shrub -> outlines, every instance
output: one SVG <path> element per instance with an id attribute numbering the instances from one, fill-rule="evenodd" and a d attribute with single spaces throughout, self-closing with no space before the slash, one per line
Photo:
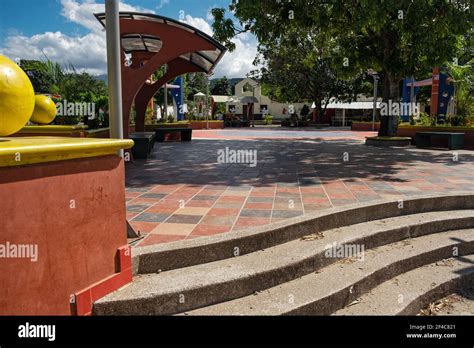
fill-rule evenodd
<path id="1" fill-rule="evenodd" d="M 452 126 L 461 126 L 465 125 L 465 121 L 466 121 L 464 117 L 458 116 L 453 116 L 449 118 L 449 122 L 450 122 Z"/>
<path id="2" fill-rule="evenodd" d="M 58 116 L 54 119 L 53 124 L 58 125 L 75 125 L 79 124 L 82 120 L 82 116 Z"/>
<path id="3" fill-rule="evenodd" d="M 419 121 L 418 121 L 420 125 L 425 126 L 430 126 L 432 123 L 431 117 L 427 113 L 423 112 L 420 113 Z M 435 121 L 436 123 L 436 120 Z"/>
<path id="4" fill-rule="evenodd" d="M 273 121 L 273 117 L 272 116 L 268 114 L 268 116 L 267 114 L 264 118 L 264 124 L 267 125 L 271 125 Z"/>
<path id="5" fill-rule="evenodd" d="M 304 104 L 304 105 L 301 110 L 300 113 L 300 117 L 301 115 L 304 119 L 309 114 L 310 110 L 308 106 L 309 105 Z"/>
<path id="6" fill-rule="evenodd" d="M 175 121 L 174 116 L 169 115 L 167 119 L 168 123 L 174 123 Z"/>

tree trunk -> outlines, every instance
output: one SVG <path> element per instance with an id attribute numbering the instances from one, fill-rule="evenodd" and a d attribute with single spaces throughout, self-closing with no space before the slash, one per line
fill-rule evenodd
<path id="1" fill-rule="evenodd" d="M 390 100 L 393 103 L 399 103 L 399 81 L 396 75 L 390 68 L 393 61 L 394 49 L 396 47 L 397 37 L 397 33 L 389 30 L 382 30 L 382 37 L 384 45 L 383 58 L 384 75 L 383 102 L 388 104 Z M 396 136 L 398 131 L 398 123 L 399 115 L 393 115 L 391 110 L 387 106 L 387 115 L 381 115 L 381 121 L 378 136 L 390 136 L 388 137 Z"/>
<path id="2" fill-rule="evenodd" d="M 387 136 L 392 137 L 397 135 L 398 129 L 399 114 L 394 115 L 388 107 L 390 101 L 393 103 L 400 103 L 399 90 L 399 81 L 390 71 L 386 71 L 384 75 L 383 102 L 387 103 L 387 107 L 388 115 L 380 115 L 380 126 L 378 134 L 380 136 Z"/>

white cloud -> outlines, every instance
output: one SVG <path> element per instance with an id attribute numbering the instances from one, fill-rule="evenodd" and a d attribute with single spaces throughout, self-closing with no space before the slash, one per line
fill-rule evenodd
<path id="1" fill-rule="evenodd" d="M 105 46 L 105 39 L 104 35 L 99 35 L 95 33 L 91 33 L 84 36 L 74 37 L 70 37 L 60 32 L 45 32 L 47 33 L 35 35 L 30 37 L 19 35 L 7 38 L 5 45 L 1 52 L 12 59 L 38 59 L 43 60 L 47 56 L 51 61 L 59 62 L 63 65 L 73 64 L 78 71 L 86 71 L 95 74 L 103 74 L 105 70 L 106 59 Z"/>
<path id="2" fill-rule="evenodd" d="M 170 3 L 170 0 L 161 0 L 159 5 L 156 6 L 156 9 L 160 9 L 166 5 Z"/>
<path id="3" fill-rule="evenodd" d="M 15 60 L 20 58 L 25 59 L 45 59 L 44 54 L 53 61 L 59 62 L 64 65 L 73 64 L 78 71 L 86 71 L 93 74 L 104 74 L 106 71 L 106 43 L 105 34 L 102 26 L 92 14 L 105 11 L 105 5 L 89 0 L 83 2 L 79 2 L 74 0 L 61 0 L 62 9 L 61 15 L 73 22 L 89 30 L 88 34 L 81 36 L 70 36 L 60 32 L 47 32 L 29 37 L 18 33 L 8 36 L 5 40 L 4 45 L 0 50 L 1 53 Z M 134 6 L 121 2 L 119 6 L 121 11 L 145 12 L 153 13 L 152 10 Z"/>
<path id="4" fill-rule="evenodd" d="M 93 74 L 104 74 L 106 70 L 106 40 L 102 27 L 92 13 L 104 12 L 104 4 L 99 4 L 92 0 L 81 2 L 74 0 L 61 0 L 62 7 L 61 15 L 73 22 L 87 29 L 88 33 L 84 35 L 70 36 L 60 32 L 47 32 L 31 36 L 25 36 L 17 32 L 11 32 L 0 49 L 0 53 L 14 59 L 44 59 L 43 51 L 49 59 L 65 65 L 72 64 L 80 71 L 86 71 Z M 254 36 L 246 34 L 233 39 L 237 49 L 233 53 L 227 52 L 215 70 L 215 77 L 225 76 L 229 77 L 243 77 L 251 70 L 256 69 L 252 64 L 257 52 L 257 44 Z M 204 18 L 197 18 L 187 15 L 183 21 L 212 36 L 212 30 L 210 25 Z M 120 11 L 146 12 L 153 13 L 151 10 L 134 6 L 121 2 Z M 167 0 L 163 0 L 159 5 L 165 5 Z"/>
<path id="5" fill-rule="evenodd" d="M 95 13 L 105 12 L 105 5 L 102 3 L 97 3 L 92 0 L 87 0 L 81 3 L 75 0 L 61 0 L 62 7 L 61 14 L 67 19 L 93 31 L 101 30 L 103 28 L 93 15 Z M 120 11 L 154 13 L 156 13 L 152 10 L 136 6 L 133 6 L 120 1 L 119 6 Z"/>
<path id="6" fill-rule="evenodd" d="M 216 67 L 214 77 L 221 77 L 225 75 L 230 78 L 237 77 L 243 77 L 252 70 L 259 68 L 252 65 L 253 62 L 257 53 L 257 42 L 255 37 L 250 34 L 246 33 L 240 35 L 232 40 L 236 44 L 236 49 L 232 52 L 227 52 Z M 212 36 L 212 29 L 210 24 L 205 20 L 201 18 L 195 18 L 189 15 L 186 15 L 184 22 L 198 29 L 211 36 Z"/>

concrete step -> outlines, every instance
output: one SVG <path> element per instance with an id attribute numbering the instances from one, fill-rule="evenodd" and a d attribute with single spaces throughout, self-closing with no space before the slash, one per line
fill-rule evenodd
<path id="1" fill-rule="evenodd" d="M 459 256 L 468 255 L 474 253 L 474 229 L 466 229 L 433 234 L 393 243 L 366 251 L 364 261 L 359 261 L 352 259 L 341 260 L 318 271 L 294 280 L 252 295 L 187 312 L 184 314 L 191 315 L 328 315 L 348 305 L 376 286 L 405 272 L 453 256 L 453 250 L 457 251 Z"/>
<path id="2" fill-rule="evenodd" d="M 256 227 L 236 232 L 222 234 L 210 237 L 193 239 L 157 245 L 132 248 L 132 269 L 134 274 L 155 273 L 231 258 L 238 254 L 240 256 L 288 242 L 302 237 L 309 234 L 365 222 L 427 212 L 474 209 L 474 195 L 463 193 L 453 193 L 446 196 L 426 196 L 407 199 L 402 202 L 398 200 L 385 200 L 326 210 L 321 212 L 316 212 L 270 225 Z"/>
<path id="3" fill-rule="evenodd" d="M 103 298 L 94 304 L 94 314 L 121 314 L 125 315 L 142 314 L 173 314 L 245 296 L 303 276 L 337 261 L 337 257 L 327 257 L 327 251 L 334 243 L 343 244 L 360 245 L 367 249 L 405 239 L 449 230 L 474 227 L 474 210 L 459 210 L 416 214 L 374 221 L 333 229 L 269 248 L 241 256 L 155 274 L 144 274 L 136 276 L 132 284 Z"/>
<path id="4" fill-rule="evenodd" d="M 431 303 L 436 301 L 465 287 L 472 287 L 474 284 L 474 255 L 468 255 L 457 258 L 451 258 L 426 265 L 400 275 L 381 284 L 359 298 L 356 303 L 335 312 L 334 315 L 416 315 L 425 307 Z"/>

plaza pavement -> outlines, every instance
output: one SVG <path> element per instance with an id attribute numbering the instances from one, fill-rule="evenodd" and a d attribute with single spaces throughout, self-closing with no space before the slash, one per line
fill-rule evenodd
<path id="1" fill-rule="evenodd" d="M 263 225 L 325 209 L 386 198 L 400 198 L 420 194 L 474 191 L 474 151 L 423 150 L 415 148 L 377 148 L 364 145 L 365 137 L 375 133 L 335 129 L 323 130 L 287 130 L 279 128 L 256 128 L 194 131 L 193 142 L 157 143 L 152 156 L 147 161 L 139 160 L 126 164 L 126 184 L 127 218 L 135 229 L 145 237 L 137 243 L 136 247 L 206 236 L 234 231 L 252 226 Z M 257 163 L 255 167 L 245 164 L 218 163 L 218 151 L 227 148 L 231 150 L 257 150 Z"/>

